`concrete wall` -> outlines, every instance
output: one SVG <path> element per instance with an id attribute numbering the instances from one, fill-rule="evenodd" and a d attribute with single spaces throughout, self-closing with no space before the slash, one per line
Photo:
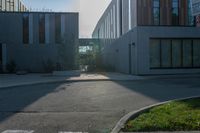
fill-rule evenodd
<path id="1" fill-rule="evenodd" d="M 46 26 L 45 33 L 46 38 L 45 44 L 39 44 L 39 26 L 38 22 L 39 18 L 38 19 L 40 13 L 29 13 L 29 44 L 23 44 L 23 24 L 22 19 L 23 13 L 0 13 L 0 43 L 6 44 L 7 62 L 8 64 L 11 60 L 15 61 L 18 70 L 27 70 L 33 72 L 44 72 L 44 67 L 43 63 L 49 59 L 54 62 L 58 62 L 59 54 L 59 50 L 60 44 L 55 44 L 55 21 L 54 19 L 55 13 L 44 13 L 46 22 L 45 23 L 45 28 Z M 75 63 L 75 59 L 74 54 L 77 50 L 78 38 L 78 13 L 60 13 L 62 17 L 61 26 L 62 36 L 63 40 L 69 39 L 73 40 L 73 44 L 69 44 L 69 46 L 67 46 L 66 53 L 70 62 L 73 64 Z"/>
<path id="2" fill-rule="evenodd" d="M 131 74 L 135 74 L 138 72 L 136 71 L 137 65 L 137 53 L 136 48 L 137 50 L 137 29 L 136 31 L 135 29 L 130 31 L 123 36 L 116 40 L 111 44 L 104 45 L 104 47 L 102 51 L 103 61 L 104 65 L 111 67 L 112 67 L 117 71 L 124 73 Z M 129 51 L 131 52 L 130 57 L 129 55 Z M 131 48 L 131 51 L 128 49 Z M 131 62 L 128 61 L 131 60 Z M 129 64 L 130 62 L 131 64 L 131 65 Z M 128 67 L 132 66 L 131 67 L 131 68 Z M 129 70 L 130 69 L 132 70 Z"/>

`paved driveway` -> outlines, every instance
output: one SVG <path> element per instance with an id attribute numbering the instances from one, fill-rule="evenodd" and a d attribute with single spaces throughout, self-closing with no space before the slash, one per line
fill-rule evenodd
<path id="1" fill-rule="evenodd" d="M 30 86 L 26 86 L 11 88 L 0 89 L 0 132 L 7 130 L 32 130 L 36 133 L 55 133 L 61 131 L 84 131 L 92 133 L 106 133 L 110 131 L 121 117 L 127 113 L 145 106 L 164 101 L 176 98 L 180 98 L 197 95 L 200 95 L 200 82 L 199 78 L 182 78 L 178 79 L 161 79 L 133 81 L 118 81 L 114 82 L 110 81 L 86 82 L 72 82 L 64 83 L 42 84 Z"/>

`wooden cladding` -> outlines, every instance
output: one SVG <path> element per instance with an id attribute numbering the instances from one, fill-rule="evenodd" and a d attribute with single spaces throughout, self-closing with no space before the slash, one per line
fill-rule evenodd
<path id="1" fill-rule="evenodd" d="M 151 23 L 151 26 L 153 22 L 152 21 L 152 0 L 138 0 L 138 9 L 137 7 L 138 11 L 138 25 L 150 25 Z"/>
<path id="2" fill-rule="evenodd" d="M 153 12 L 153 0 L 138 0 L 137 3 L 137 21 L 138 25 L 154 25 L 153 20 L 154 19 Z M 160 15 L 160 25 L 173 25 L 172 22 L 172 0 L 160 0 Z M 178 9 L 178 14 L 179 20 L 178 25 L 183 26 L 187 26 L 188 22 L 188 0 L 179 0 Z"/>

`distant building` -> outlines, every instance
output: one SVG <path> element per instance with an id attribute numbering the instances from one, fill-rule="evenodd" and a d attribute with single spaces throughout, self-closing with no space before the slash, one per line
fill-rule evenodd
<path id="1" fill-rule="evenodd" d="M 98 38 L 100 41 L 102 52 L 101 50 L 104 65 L 111 67 L 117 71 L 126 73 L 139 75 L 148 74 L 167 74 L 190 73 L 195 73 L 200 72 L 200 28 L 196 27 L 195 24 L 196 20 L 191 14 L 190 0 L 112 0 L 112 1 L 100 19 L 93 33 L 93 38 Z"/>
<path id="2" fill-rule="evenodd" d="M 14 11 L 22 12 L 27 11 L 28 11 L 28 8 L 20 1 L 22 0 L 0 0 L 0 12 L 3 11 L 11 11 L 9 12 Z"/>
<path id="3" fill-rule="evenodd" d="M 16 66 L 16 70 L 25 70 L 31 72 L 45 72 L 53 67 L 56 69 L 62 69 L 62 67 L 66 67 L 63 69 L 69 69 L 75 66 L 75 55 L 78 50 L 77 46 L 78 40 L 79 31 L 78 26 L 78 13 L 65 13 L 43 12 L 0 12 L 0 71 L 8 72 L 10 68 L 14 63 Z"/>

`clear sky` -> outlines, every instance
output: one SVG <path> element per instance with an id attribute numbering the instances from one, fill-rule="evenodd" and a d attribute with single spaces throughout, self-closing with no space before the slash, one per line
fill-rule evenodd
<path id="1" fill-rule="evenodd" d="M 79 35 L 81 38 L 86 38 L 91 37 L 92 32 L 100 17 L 103 13 L 110 2 L 112 0 L 22 0 L 24 3 L 26 5 L 33 10 L 36 11 L 40 10 L 41 11 L 45 9 L 51 9 L 52 11 L 61 12 L 79 12 L 80 14 L 80 18 L 79 16 L 80 21 L 79 26 L 80 30 Z"/>

